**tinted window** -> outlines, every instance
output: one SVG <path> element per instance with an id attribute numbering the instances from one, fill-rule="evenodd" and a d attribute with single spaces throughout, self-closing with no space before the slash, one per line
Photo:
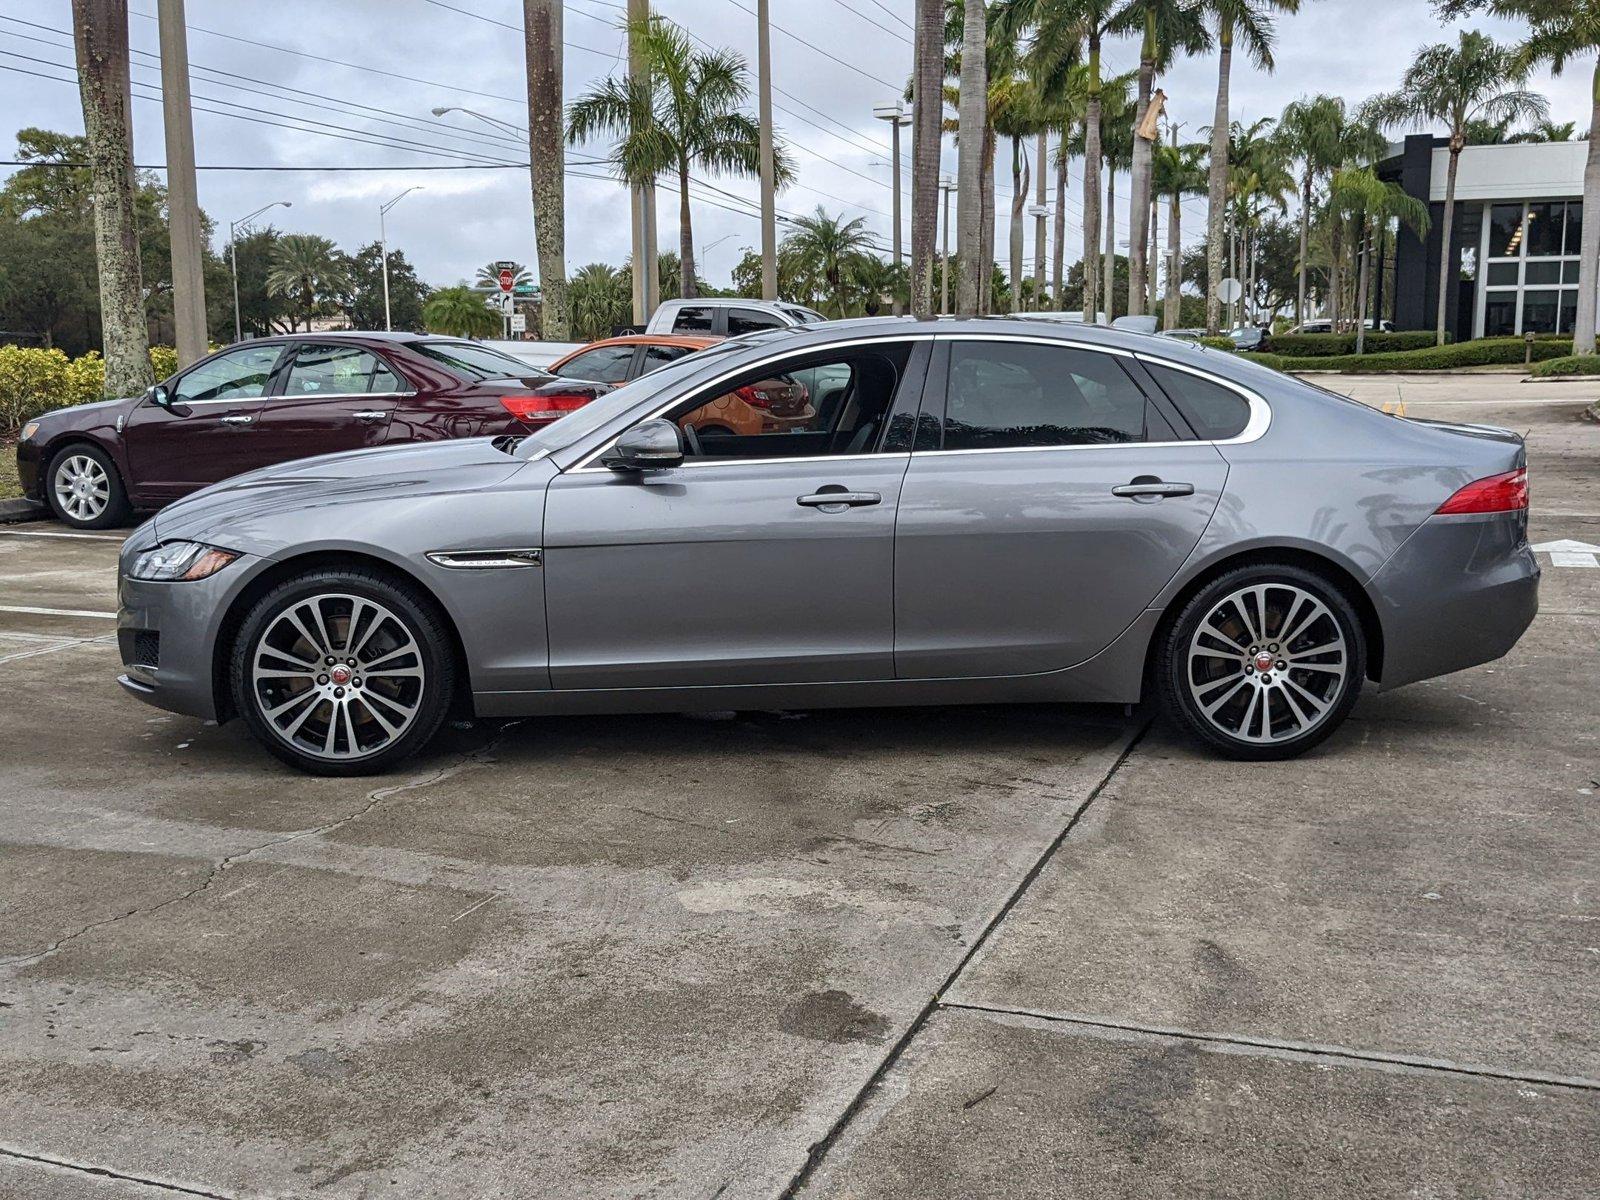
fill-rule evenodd
<path id="1" fill-rule="evenodd" d="M 409 349 L 441 364 L 459 377 L 468 380 L 525 376 L 534 373 L 533 368 L 517 359 L 488 347 L 462 342 L 414 342 L 409 344 Z"/>
<path id="2" fill-rule="evenodd" d="M 681 358 L 693 352 L 690 347 L 678 346 L 651 345 L 646 347 L 640 374 L 646 374 Z"/>
<path id="3" fill-rule="evenodd" d="M 1526 230 L 1524 237 L 1527 247 L 1526 252 L 1528 256 L 1559 256 L 1562 251 L 1564 205 L 1560 202 L 1536 202 L 1529 205 Z"/>
<path id="4" fill-rule="evenodd" d="M 627 379 L 635 351 L 634 345 L 621 345 L 600 347 L 578 354 L 555 371 L 557 375 L 567 378 L 608 383 L 619 383 Z"/>
<path id="5" fill-rule="evenodd" d="M 179 379 L 172 391 L 173 398 L 180 402 L 198 402 L 255 398 L 263 395 L 282 349 L 281 344 L 274 343 L 255 347 L 248 347 L 219 354 L 197 366 Z"/>
<path id="6" fill-rule="evenodd" d="M 731 337 L 766 329 L 784 327 L 784 322 L 774 314 L 754 310 L 734 308 L 728 312 L 728 332 Z"/>
<path id="7" fill-rule="evenodd" d="M 1219 440 L 1237 436 L 1248 424 L 1250 413 L 1248 402 L 1237 393 L 1221 385 L 1199 376 L 1146 361 L 1145 366 L 1202 440 Z"/>
<path id="8" fill-rule="evenodd" d="M 1519 203 L 1509 204 L 1496 204 L 1491 208 L 1489 253 L 1490 257 L 1515 257 L 1519 254 L 1523 227 L 1523 206 Z"/>
<path id="9" fill-rule="evenodd" d="M 1144 440 L 1147 399 L 1112 355 L 1043 344 L 954 342 L 951 349 L 943 447 L 948 450 L 1119 443 Z"/>
<path id="10" fill-rule="evenodd" d="M 674 319 L 673 332 L 710 332 L 713 328 L 714 316 L 712 308 L 701 306 L 688 306 L 680 309 Z"/>
<path id="11" fill-rule="evenodd" d="M 393 392 L 400 389 L 395 379 L 373 354 L 358 347 L 338 345 L 302 345 L 295 350 L 283 393 L 292 396 L 364 394 L 372 391 Z"/>

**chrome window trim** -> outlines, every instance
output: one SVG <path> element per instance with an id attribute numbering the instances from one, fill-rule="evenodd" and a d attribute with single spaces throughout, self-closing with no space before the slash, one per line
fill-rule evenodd
<path id="1" fill-rule="evenodd" d="M 189 408 L 225 404 L 243 404 L 279 400 L 378 399 L 398 399 L 416 395 L 414 390 L 405 392 L 300 394 L 292 395 L 280 393 L 275 395 L 262 394 L 258 396 L 201 400 L 183 400 L 174 398 L 172 402 Z"/>

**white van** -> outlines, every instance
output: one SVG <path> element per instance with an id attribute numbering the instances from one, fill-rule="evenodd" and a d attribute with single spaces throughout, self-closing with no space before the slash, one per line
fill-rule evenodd
<path id="1" fill-rule="evenodd" d="M 788 327 L 824 321 L 825 317 L 814 310 L 787 302 L 718 297 L 664 300 L 652 315 L 643 332 L 653 334 L 688 334 L 706 336 L 736 336 L 764 329 Z"/>

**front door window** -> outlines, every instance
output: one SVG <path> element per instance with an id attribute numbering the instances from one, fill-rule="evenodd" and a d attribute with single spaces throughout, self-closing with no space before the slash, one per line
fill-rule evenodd
<path id="1" fill-rule="evenodd" d="M 264 395 L 281 351 L 280 344 L 267 344 L 220 353 L 201 363 L 179 378 L 171 390 L 172 400 L 184 404 L 204 404 L 255 399 Z"/>

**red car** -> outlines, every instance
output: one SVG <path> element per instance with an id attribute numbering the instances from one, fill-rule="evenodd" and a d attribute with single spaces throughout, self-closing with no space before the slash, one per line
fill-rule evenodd
<path id="1" fill-rule="evenodd" d="M 297 458 L 387 444 L 525 432 L 560 415 L 529 400 L 552 376 L 484 345 L 430 334 L 331 333 L 278 336 L 233 345 L 196 363 L 138 397 L 77 406 L 48 413 L 26 424 L 16 452 L 24 495 L 51 508 L 64 523 L 79 528 L 100 528 L 126 520 L 133 510 L 152 510 L 208 485 L 249 470 Z"/>

